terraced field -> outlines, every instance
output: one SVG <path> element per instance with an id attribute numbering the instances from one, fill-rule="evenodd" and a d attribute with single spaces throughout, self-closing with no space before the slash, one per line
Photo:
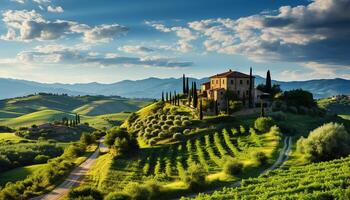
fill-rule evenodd
<path id="1" fill-rule="evenodd" d="M 280 138 L 278 129 L 272 129 L 272 131 L 266 134 L 256 135 L 249 133 L 241 133 L 235 129 L 230 130 L 222 130 L 222 132 L 210 133 L 187 141 L 182 143 L 140 149 L 139 155 L 131 158 L 118 158 L 110 162 L 107 166 L 103 167 L 103 171 L 107 169 L 106 174 L 99 180 L 92 180 L 94 186 L 98 185 L 101 190 L 107 193 L 118 189 L 122 190 L 125 186 L 131 182 L 143 182 L 152 177 L 163 183 L 164 187 L 168 189 L 185 189 L 184 184 L 180 181 L 187 168 L 194 163 L 200 163 L 205 169 L 208 175 L 208 181 L 234 181 L 238 177 L 230 177 L 221 172 L 226 159 L 231 157 L 239 159 L 244 165 L 247 173 L 257 173 L 258 169 L 258 165 L 253 157 L 253 153 L 259 151 L 263 152 L 270 158 L 274 157 L 279 145 Z M 104 159 L 104 163 L 108 162 Z"/>
<path id="2" fill-rule="evenodd" d="M 278 170 L 272 171 L 268 174 L 257 178 L 252 178 L 243 180 L 240 187 L 234 188 L 226 188 L 220 191 L 217 191 L 210 195 L 206 195 L 202 194 L 196 197 L 197 200 L 208 200 L 213 199 L 217 200 L 224 199 L 347 199 L 346 195 L 349 195 L 350 185 L 350 157 L 347 158 L 312 164 L 300 167 L 293 167 L 287 170 Z M 184 200 L 188 198 L 183 198 Z"/>

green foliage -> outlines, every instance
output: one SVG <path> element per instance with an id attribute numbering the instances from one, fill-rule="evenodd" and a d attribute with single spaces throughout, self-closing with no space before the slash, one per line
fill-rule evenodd
<path id="1" fill-rule="evenodd" d="M 278 112 L 273 112 L 268 115 L 271 117 L 276 121 L 283 121 L 287 119 L 287 116 L 284 112 L 280 111 L 276 111 Z"/>
<path id="2" fill-rule="evenodd" d="M 130 196 L 128 194 L 121 192 L 111 192 L 113 193 L 109 193 L 104 199 L 105 200 L 132 200 Z"/>
<path id="3" fill-rule="evenodd" d="M 89 133 L 84 132 L 81 136 L 80 138 L 80 142 L 86 145 L 88 145 L 92 144 L 96 142 L 96 140 L 95 136 Z"/>
<path id="4" fill-rule="evenodd" d="M 260 117 L 256 119 L 254 123 L 254 128 L 258 130 L 263 133 L 265 133 L 269 131 L 270 129 L 275 123 L 271 117 Z"/>
<path id="5" fill-rule="evenodd" d="M 197 163 L 194 163 L 190 166 L 189 166 L 186 172 L 186 177 L 184 181 L 188 187 L 192 190 L 199 190 L 203 188 L 205 186 L 206 182 L 206 172 L 203 167 L 203 166 Z"/>
<path id="6" fill-rule="evenodd" d="M 0 142 L 0 171 L 4 171 L 18 167 L 24 166 L 41 163 L 46 163 L 47 159 L 59 156 L 63 153 L 63 149 L 55 144 L 50 144 L 46 142 L 23 142 L 17 143 L 9 142 L 5 143 Z"/>
<path id="7" fill-rule="evenodd" d="M 231 112 L 235 112 L 241 110 L 243 107 L 243 103 L 240 101 L 230 101 L 229 104 L 229 108 Z"/>
<path id="8" fill-rule="evenodd" d="M 260 165 L 265 165 L 267 163 L 268 159 L 265 153 L 261 152 L 255 152 L 254 151 L 253 156 L 256 162 Z"/>
<path id="9" fill-rule="evenodd" d="M 302 138 L 298 140 L 297 144 L 297 148 L 300 152 L 305 154 L 307 158 L 313 161 L 324 161 L 343 156 L 350 154 L 350 137 L 349 133 L 345 130 L 344 126 L 336 123 L 329 123 L 321 126 L 310 132 L 309 136 L 306 138 Z"/>
<path id="10" fill-rule="evenodd" d="M 228 175 L 237 175 L 241 173 L 243 168 L 243 164 L 237 160 L 235 159 L 227 159 L 223 167 L 223 172 Z"/>
<path id="11" fill-rule="evenodd" d="M 350 167 L 350 157 L 346 157 L 348 158 L 326 162 L 316 163 L 304 166 L 290 168 L 286 170 L 276 170 L 272 171 L 267 175 L 260 176 L 256 178 L 242 179 L 240 187 L 231 187 L 216 191 L 211 194 L 200 194 L 194 199 L 199 200 L 213 200 L 236 199 L 310 199 L 314 200 L 319 199 L 347 199 L 349 195 L 349 190 L 350 184 L 348 180 L 350 179 Z M 181 200 L 187 200 L 190 198 L 184 198 Z"/>
<path id="12" fill-rule="evenodd" d="M 85 148 L 86 146 L 84 144 L 80 143 L 75 143 L 71 145 L 70 145 L 67 147 L 66 148 L 63 155 L 69 157 L 69 158 L 73 158 L 81 156 L 85 152 Z"/>
<path id="13" fill-rule="evenodd" d="M 312 93 L 301 89 L 297 89 L 295 90 L 285 91 L 284 94 L 284 99 L 288 106 L 293 106 L 297 107 L 302 106 L 309 108 L 316 106 L 316 102 L 314 101 Z"/>
<path id="14" fill-rule="evenodd" d="M 151 193 L 147 187 L 143 185 L 141 185 L 137 183 L 131 182 L 125 187 L 124 192 L 131 197 L 132 200 L 146 200 L 150 199 Z"/>
<path id="15" fill-rule="evenodd" d="M 93 188 L 84 186 L 86 187 L 81 187 L 75 188 L 72 190 L 70 190 L 67 196 L 67 198 L 68 200 L 83 199 L 103 200 L 103 194 L 99 191 Z"/>

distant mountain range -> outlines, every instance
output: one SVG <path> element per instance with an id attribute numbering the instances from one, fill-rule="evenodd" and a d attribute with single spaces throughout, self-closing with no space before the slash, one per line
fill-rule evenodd
<path id="1" fill-rule="evenodd" d="M 162 79 L 153 77 L 145 79 L 133 81 L 127 80 L 109 84 L 95 83 L 97 82 L 82 84 L 67 84 L 55 83 L 51 84 L 22 80 L 0 78 L 0 99 L 16 97 L 40 92 L 55 93 L 64 93 L 70 95 L 103 95 L 108 96 L 113 95 L 117 95 L 130 98 L 159 98 L 161 91 L 182 91 L 182 78 L 170 78 Z M 279 84 L 283 90 L 288 90 L 301 88 L 309 91 L 313 93 L 315 98 L 321 98 L 339 94 L 350 94 L 350 80 L 336 78 L 338 79 L 323 79 L 303 81 L 294 81 L 290 82 L 278 81 L 273 81 L 273 83 Z M 197 79 L 191 78 L 190 81 L 195 81 L 198 83 L 202 83 L 208 81 L 208 78 Z M 259 76 L 256 76 L 256 85 L 265 82 L 265 79 Z"/>

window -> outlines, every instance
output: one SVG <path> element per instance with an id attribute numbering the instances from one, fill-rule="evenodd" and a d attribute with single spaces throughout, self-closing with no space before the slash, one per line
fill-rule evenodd
<path id="1" fill-rule="evenodd" d="M 233 79 L 232 81 L 231 79 L 231 85 L 235 84 L 234 83 Z"/>
<path id="2" fill-rule="evenodd" d="M 247 85 L 249 85 L 249 80 L 247 80 Z"/>
<path id="3" fill-rule="evenodd" d="M 218 80 L 216 80 L 216 84 L 218 84 Z"/>
<path id="4" fill-rule="evenodd" d="M 243 84 L 243 80 L 240 80 L 240 84 L 242 85 Z"/>
<path id="5" fill-rule="evenodd" d="M 225 81 L 225 80 L 223 79 L 222 81 L 224 85 Z"/>
<path id="6" fill-rule="evenodd" d="M 214 84 L 214 80 L 212 80 L 212 84 Z"/>

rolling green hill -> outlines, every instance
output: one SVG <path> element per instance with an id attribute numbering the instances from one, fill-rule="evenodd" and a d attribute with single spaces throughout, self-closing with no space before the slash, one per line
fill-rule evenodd
<path id="1" fill-rule="evenodd" d="M 80 96 L 74 97 L 65 95 L 41 94 L 3 100 L 0 101 L 0 125 L 16 128 L 23 126 L 30 126 L 34 124 L 38 125 L 45 123 L 52 122 L 56 120 L 60 120 L 64 117 L 71 118 L 73 119 L 76 113 L 81 115 L 82 121 L 90 123 L 98 128 L 107 127 L 116 124 L 115 121 L 124 120 L 129 114 L 127 113 L 135 111 L 149 103 L 149 100 L 128 99 L 116 96 L 107 97 L 103 96 Z"/>
<path id="2" fill-rule="evenodd" d="M 349 97 L 345 96 L 341 96 L 343 97 L 338 97 L 338 99 L 333 98 L 331 97 L 318 100 L 318 102 L 317 102 L 319 106 L 331 112 L 335 113 L 339 115 L 350 115 L 350 101 Z"/>

